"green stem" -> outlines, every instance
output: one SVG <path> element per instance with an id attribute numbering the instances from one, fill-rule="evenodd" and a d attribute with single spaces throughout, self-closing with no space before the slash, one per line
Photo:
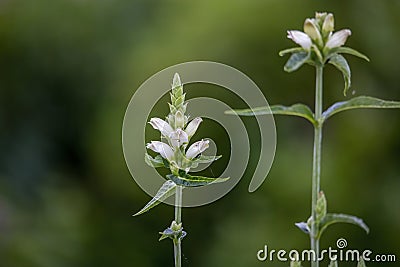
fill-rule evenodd
<path id="1" fill-rule="evenodd" d="M 321 161 L 321 154 L 322 132 L 322 128 L 321 117 L 323 105 L 322 103 L 323 83 L 323 66 L 316 66 L 316 83 L 315 106 L 315 118 L 317 122 L 314 131 L 313 163 L 312 182 L 312 205 L 311 209 L 312 213 L 312 220 L 310 237 L 311 241 L 311 248 L 315 253 L 317 260 L 311 262 L 311 267 L 319 267 L 319 248 L 318 227 L 316 223 L 316 208 L 318 197 L 320 190 Z"/>
<path id="2" fill-rule="evenodd" d="M 182 223 L 181 222 L 181 217 L 182 197 L 182 186 L 177 186 L 176 188 L 175 201 L 175 222 L 178 224 Z M 182 239 L 178 238 L 173 241 L 174 245 L 174 251 L 175 267 L 181 267 L 181 240 Z"/>

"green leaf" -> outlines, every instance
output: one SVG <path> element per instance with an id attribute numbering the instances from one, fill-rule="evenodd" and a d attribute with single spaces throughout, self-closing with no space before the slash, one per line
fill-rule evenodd
<path id="1" fill-rule="evenodd" d="M 147 153 L 145 153 L 145 161 L 149 166 L 154 168 L 165 167 L 165 165 L 163 159 L 160 155 L 158 155 L 154 158 Z"/>
<path id="2" fill-rule="evenodd" d="M 306 119 L 312 123 L 312 124 L 316 124 L 316 120 L 314 119 L 314 115 L 309 107 L 303 104 L 295 104 L 291 106 L 273 105 L 269 107 L 258 107 L 253 109 L 231 110 L 225 111 L 225 114 L 235 114 L 241 116 L 251 116 L 271 114 L 278 115 L 287 115 L 298 116 Z"/>
<path id="3" fill-rule="evenodd" d="M 194 159 L 193 158 L 193 162 L 199 163 L 202 164 L 206 163 L 210 163 L 219 159 L 222 157 L 221 155 L 217 156 L 210 156 L 200 155 L 200 156 Z"/>
<path id="4" fill-rule="evenodd" d="M 358 51 L 348 47 L 340 47 L 330 50 L 334 53 L 337 53 L 348 54 L 361 58 L 369 62 L 370 60 L 367 56 L 359 52 Z"/>
<path id="5" fill-rule="evenodd" d="M 283 50 L 279 52 L 279 56 L 283 56 L 287 54 L 290 54 L 300 52 L 304 52 L 304 49 L 301 47 L 293 47 L 295 48 L 291 48 Z"/>
<path id="6" fill-rule="evenodd" d="M 200 155 L 200 156 L 191 160 L 190 161 L 190 168 L 197 168 L 199 164 L 205 164 L 210 163 L 217 160 L 223 156 L 219 155 L 221 156 L 210 156 Z"/>
<path id="7" fill-rule="evenodd" d="M 146 204 L 140 211 L 132 216 L 136 216 L 144 213 L 148 211 L 152 208 L 156 206 L 163 201 L 169 197 L 175 194 L 175 189 L 177 185 L 172 181 L 171 180 L 167 180 L 161 187 L 153 199 Z"/>
<path id="8" fill-rule="evenodd" d="M 329 60 L 328 62 L 333 65 L 340 71 L 342 72 L 345 84 L 345 87 L 343 92 L 345 96 L 346 95 L 348 90 L 351 86 L 351 71 L 349 66 L 345 58 L 342 56 L 338 54 L 334 54 Z"/>
<path id="9" fill-rule="evenodd" d="M 377 98 L 366 96 L 361 96 L 353 98 L 347 101 L 339 102 L 334 104 L 330 107 L 324 112 L 323 111 L 322 117 L 323 121 L 335 114 L 343 111 L 352 109 L 369 108 L 378 108 L 382 109 L 387 108 L 400 108 L 400 101 L 390 101 L 382 100 Z"/>
<path id="10" fill-rule="evenodd" d="M 338 267 L 338 265 L 337 261 L 331 261 L 328 267 Z"/>
<path id="11" fill-rule="evenodd" d="M 171 174 L 167 175 L 168 179 L 173 181 L 175 184 L 187 187 L 195 187 L 207 185 L 213 183 L 218 183 L 223 182 L 229 179 L 230 178 L 214 178 L 199 176 L 192 176 L 188 174 L 183 174 L 181 172 L 179 176 L 178 176 Z"/>
<path id="12" fill-rule="evenodd" d="M 284 70 L 287 72 L 292 72 L 296 70 L 302 66 L 310 57 L 310 53 L 308 52 L 296 52 L 298 53 L 293 53 L 289 59 L 284 67 Z"/>
<path id="13" fill-rule="evenodd" d="M 357 265 L 357 267 L 366 267 L 366 265 L 364 260 L 361 256 L 360 259 Z"/>
<path id="14" fill-rule="evenodd" d="M 363 222 L 363 220 L 357 217 L 345 214 L 336 214 L 328 213 L 321 221 L 319 225 L 319 235 L 320 237 L 325 229 L 329 226 L 336 223 L 348 223 L 356 225 L 360 227 L 366 231 L 368 233 L 369 233 L 369 229 L 367 225 Z"/>

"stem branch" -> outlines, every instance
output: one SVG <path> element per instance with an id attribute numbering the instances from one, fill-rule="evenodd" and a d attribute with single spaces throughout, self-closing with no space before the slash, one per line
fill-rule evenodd
<path id="1" fill-rule="evenodd" d="M 311 262 L 311 267 L 319 267 L 319 245 L 318 230 L 316 222 L 316 208 L 318 197 L 320 190 L 321 161 L 321 154 L 322 132 L 322 128 L 321 117 L 323 105 L 322 103 L 323 83 L 323 66 L 316 66 L 316 82 L 315 105 L 315 118 L 317 122 L 314 131 L 313 163 L 312 182 L 312 205 L 311 209 L 312 213 L 312 220 L 310 237 L 311 241 L 311 250 L 315 251 L 316 260 Z"/>

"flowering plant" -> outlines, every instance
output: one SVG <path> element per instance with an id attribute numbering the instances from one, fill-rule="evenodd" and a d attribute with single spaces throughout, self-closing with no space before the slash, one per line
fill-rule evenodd
<path id="1" fill-rule="evenodd" d="M 250 116 L 268 114 L 274 114 L 298 116 L 307 119 L 314 127 L 314 138 L 313 161 L 311 215 L 306 222 L 295 223 L 297 227 L 309 236 L 312 250 L 315 256 L 311 263 L 311 267 L 319 267 L 319 241 L 322 234 L 329 226 L 335 223 L 349 223 L 357 225 L 369 232 L 367 225 L 360 219 L 354 216 L 327 212 L 327 201 L 324 194 L 320 188 L 322 135 L 323 126 L 327 119 L 340 112 L 351 109 L 368 108 L 400 108 L 400 102 L 383 100 L 367 96 L 359 96 L 346 101 L 336 103 L 323 112 L 323 97 L 323 70 L 326 64 L 331 64 L 342 72 L 345 81 L 344 96 L 351 85 L 351 74 L 349 64 L 341 54 L 351 54 L 369 61 L 367 57 L 354 49 L 343 46 L 352 32 L 347 28 L 334 33 L 334 15 L 329 13 L 316 13 L 315 18 L 307 18 L 304 23 L 304 32 L 293 30 L 288 32 L 288 38 L 301 46 L 284 50 L 278 53 L 282 56 L 288 54 L 292 54 L 283 69 L 289 73 L 296 70 L 306 63 L 316 68 L 315 105 L 314 113 L 308 106 L 301 104 L 295 104 L 291 106 L 274 105 L 269 107 L 261 107 L 253 109 L 227 111 L 228 114 L 238 114 L 244 116 Z M 302 263 L 293 260 L 290 267 L 300 267 Z M 366 266 L 364 260 L 360 257 L 358 267 Z M 328 267 L 336 267 L 338 262 L 332 261 Z"/>
<path id="2" fill-rule="evenodd" d="M 135 216 L 145 213 L 169 197 L 175 194 L 175 219 L 167 229 L 160 233 L 161 235 L 160 240 L 167 238 L 172 239 L 174 244 L 175 266 L 181 266 L 181 240 L 187 234 L 183 230 L 181 217 L 182 197 L 182 191 L 184 187 L 196 187 L 225 181 L 229 178 L 215 178 L 199 176 L 194 176 L 189 174 L 190 170 L 197 167 L 200 163 L 210 163 L 220 158 L 222 156 L 207 156 L 202 154 L 209 146 L 209 141 L 203 139 L 194 143 L 189 146 L 190 140 L 196 132 L 202 120 L 199 116 L 189 121 L 189 116 L 186 115 L 187 104 L 185 101 L 185 95 L 179 75 L 176 73 L 173 78 L 172 89 L 170 94 L 171 102 L 169 105 L 170 112 L 165 120 L 158 118 L 151 118 L 149 124 L 161 133 L 161 141 L 152 141 L 146 145 L 146 148 L 158 154 L 154 158 L 146 152 L 145 157 L 145 162 L 151 167 L 155 168 L 164 167 L 169 169 L 171 173 L 165 176 L 167 179 L 151 201 L 146 204 Z"/>

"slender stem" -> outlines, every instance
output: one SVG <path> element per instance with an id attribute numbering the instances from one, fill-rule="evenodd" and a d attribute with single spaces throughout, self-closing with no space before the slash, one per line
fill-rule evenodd
<path id="1" fill-rule="evenodd" d="M 180 224 L 182 220 L 181 219 L 182 196 L 182 186 L 177 186 L 176 188 L 175 201 L 175 223 Z M 181 267 L 181 239 L 179 238 L 175 240 L 174 241 L 174 251 L 175 267 Z"/>
<path id="2" fill-rule="evenodd" d="M 175 202 L 175 221 L 177 224 L 181 223 L 181 216 L 182 198 L 182 186 L 177 185 L 179 186 L 176 187 Z"/>
<path id="3" fill-rule="evenodd" d="M 316 66 L 316 83 L 315 106 L 315 116 L 317 123 L 315 127 L 314 134 L 313 164 L 312 181 L 312 205 L 311 209 L 312 213 L 312 219 L 310 239 L 311 239 L 311 250 L 315 251 L 316 260 L 311 262 L 311 267 L 319 267 L 319 238 L 317 237 L 318 229 L 316 223 L 316 206 L 320 189 L 321 162 L 321 154 L 322 132 L 322 125 L 320 122 L 323 107 L 322 103 L 323 83 L 323 66 Z"/>

